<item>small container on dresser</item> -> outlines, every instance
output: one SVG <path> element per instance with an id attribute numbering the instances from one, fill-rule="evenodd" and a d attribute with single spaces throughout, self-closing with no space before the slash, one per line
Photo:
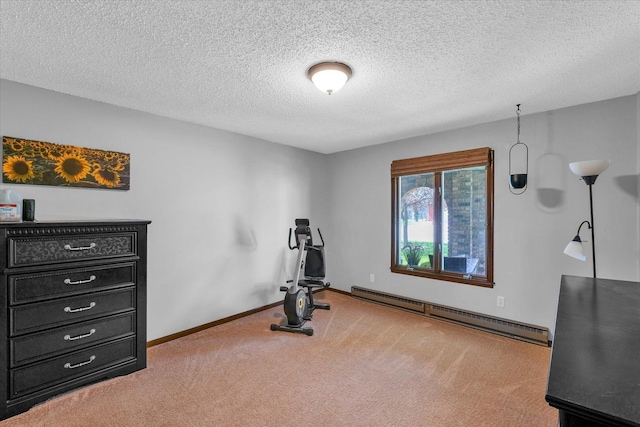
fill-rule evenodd
<path id="1" fill-rule="evenodd" d="M 97 381 L 131 373 L 146 367 L 146 241 L 148 220 L 106 220 L 102 221 L 67 221 L 0 224 L 0 408 L 0 420 L 10 417 L 54 396 Z"/>

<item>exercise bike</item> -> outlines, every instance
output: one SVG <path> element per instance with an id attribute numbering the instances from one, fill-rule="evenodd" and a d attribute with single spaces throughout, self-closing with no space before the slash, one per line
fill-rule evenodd
<path id="1" fill-rule="evenodd" d="M 330 287 L 330 283 L 322 281 L 325 277 L 324 240 L 318 227 L 318 233 L 322 242 L 322 245 L 313 245 L 311 230 L 308 219 L 295 219 L 296 228 L 295 232 L 296 246 L 291 245 L 292 230 L 290 227 L 288 245 L 291 250 L 298 249 L 298 254 L 294 280 L 287 281 L 291 286 L 281 286 L 280 291 L 286 292 L 284 299 L 284 311 L 287 317 L 287 325 L 271 324 L 270 330 L 274 331 L 278 330 L 296 333 L 303 333 L 309 336 L 313 335 L 313 329 L 302 326 L 312 318 L 312 314 L 315 309 L 330 310 L 330 304 L 314 303 L 313 289 Z"/>

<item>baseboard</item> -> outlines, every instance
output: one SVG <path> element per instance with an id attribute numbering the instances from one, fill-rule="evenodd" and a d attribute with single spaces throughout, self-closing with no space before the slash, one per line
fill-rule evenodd
<path id="1" fill-rule="evenodd" d="M 282 304 L 282 302 L 277 302 L 265 306 L 247 311 L 231 316 L 211 322 L 192 328 L 169 335 L 156 339 L 147 342 L 147 348 L 148 348 L 180 338 L 223 324 L 275 307 Z"/>
<path id="2" fill-rule="evenodd" d="M 427 317 L 497 334 L 543 346 L 551 346 L 550 334 L 547 328 L 483 314 L 406 297 L 375 290 L 352 286 L 351 295 L 358 299 L 410 312 Z"/>
<path id="3" fill-rule="evenodd" d="M 282 305 L 282 300 L 274 303 L 270 304 L 221 319 L 198 326 L 172 334 L 146 342 L 148 348 L 196 333 L 210 328 L 236 320 L 262 311 Z M 328 290 L 350 296 L 351 293 L 330 288 L 325 288 L 314 291 L 314 294 Z"/>

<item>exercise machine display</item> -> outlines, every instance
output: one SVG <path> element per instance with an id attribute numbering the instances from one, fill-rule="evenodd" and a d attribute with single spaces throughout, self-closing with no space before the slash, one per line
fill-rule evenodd
<path id="1" fill-rule="evenodd" d="M 330 286 L 329 282 L 324 283 L 325 273 L 324 248 L 324 240 L 318 227 L 318 234 L 322 243 L 321 245 L 314 245 L 308 219 L 296 219 L 295 240 L 295 246 L 291 244 L 292 228 L 289 229 L 289 239 L 288 243 L 290 250 L 298 249 L 298 254 L 294 279 L 286 282 L 291 286 L 281 286 L 280 290 L 286 293 L 284 299 L 284 311 L 287 317 L 287 325 L 271 324 L 271 329 L 296 333 L 303 333 L 309 336 L 313 335 L 313 328 L 302 326 L 312 318 L 312 314 L 315 309 L 330 310 L 330 304 L 314 303 L 313 290 L 319 288 L 326 288 Z"/>

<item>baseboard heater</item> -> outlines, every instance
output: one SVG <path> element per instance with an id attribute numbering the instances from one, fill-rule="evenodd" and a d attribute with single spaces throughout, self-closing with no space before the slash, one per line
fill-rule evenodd
<path id="1" fill-rule="evenodd" d="M 547 328 L 516 322 L 509 320 L 431 303 L 364 288 L 353 286 L 351 290 L 351 295 L 359 299 L 375 302 L 384 305 L 435 318 L 521 340 L 540 345 L 550 346 L 549 333 Z"/>

